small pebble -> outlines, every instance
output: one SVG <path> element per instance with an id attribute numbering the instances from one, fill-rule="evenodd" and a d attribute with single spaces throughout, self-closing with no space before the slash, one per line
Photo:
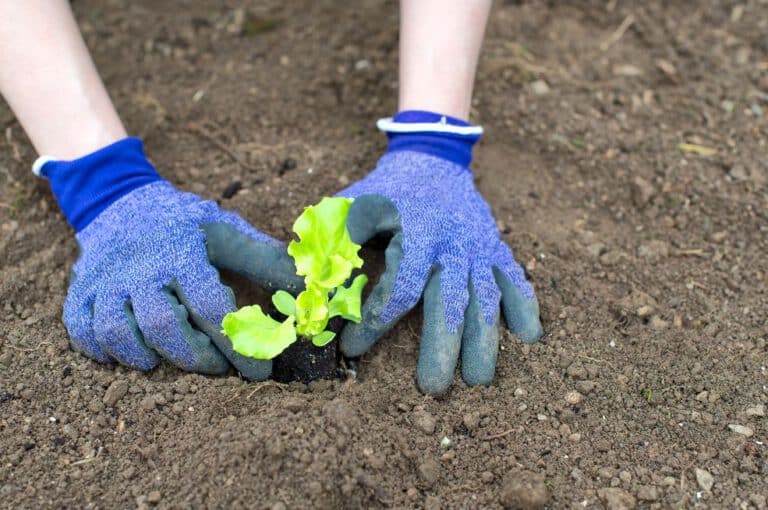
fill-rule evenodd
<path id="1" fill-rule="evenodd" d="M 440 500 L 435 496 L 426 496 L 424 504 L 424 510 L 441 510 L 441 505 Z"/>
<path id="2" fill-rule="evenodd" d="M 112 407 L 121 399 L 125 396 L 128 391 L 129 385 L 128 381 L 123 379 L 119 379 L 114 381 L 113 381 L 107 389 L 102 400 L 103 404 L 108 407 Z"/>
<path id="3" fill-rule="evenodd" d="M 659 497 L 657 488 L 654 486 L 647 485 L 643 485 L 637 488 L 637 498 L 642 501 L 650 501 L 648 502 L 656 501 Z"/>
<path id="4" fill-rule="evenodd" d="M 549 502 L 549 493 L 543 476 L 539 474 L 527 471 L 509 471 L 502 481 L 501 493 L 500 497 L 501 503 L 506 509 L 518 510 L 543 508 Z"/>
<path id="5" fill-rule="evenodd" d="M 576 385 L 578 391 L 583 394 L 590 394 L 595 388 L 597 384 L 593 381 L 589 380 L 579 381 Z"/>
<path id="6" fill-rule="evenodd" d="M 574 362 L 568 366 L 566 371 L 567 375 L 577 380 L 584 380 L 588 378 L 588 373 L 585 367 L 579 362 Z"/>
<path id="7" fill-rule="evenodd" d="M 430 458 L 425 460 L 418 468 L 418 472 L 421 480 L 429 487 L 433 486 L 440 476 L 441 468 L 439 463 L 435 460 Z"/>
<path id="8" fill-rule="evenodd" d="M 598 498 L 604 503 L 606 510 L 631 510 L 637 507 L 636 498 L 624 490 L 616 487 L 608 487 L 597 490 Z"/>
<path id="9" fill-rule="evenodd" d="M 566 394 L 565 399 L 566 402 L 571 405 L 576 405 L 582 402 L 584 398 L 582 394 L 577 391 L 571 391 Z"/>
<path id="10" fill-rule="evenodd" d="M 765 408 L 763 404 L 758 404 L 760 405 L 753 406 L 746 409 L 746 415 L 752 417 L 765 417 Z"/>
<path id="11" fill-rule="evenodd" d="M 139 405 L 142 410 L 149 411 L 154 410 L 156 406 L 156 403 L 153 395 L 148 395 L 141 400 Z"/>
<path id="12" fill-rule="evenodd" d="M 430 435 L 434 433 L 436 428 L 436 420 L 430 413 L 425 410 L 421 410 L 413 412 L 412 419 L 415 426 L 424 433 Z"/>
<path id="13" fill-rule="evenodd" d="M 89 404 L 89 411 L 95 414 L 101 413 L 104 409 L 104 405 L 100 400 L 94 399 Z"/>
<path id="14" fill-rule="evenodd" d="M 146 499 L 147 502 L 152 504 L 156 504 L 160 502 L 162 498 L 162 496 L 160 492 L 156 490 L 149 492 Z"/>
<path id="15" fill-rule="evenodd" d="M 550 92 L 550 88 L 546 81 L 540 79 L 532 82 L 529 85 L 532 92 L 536 95 L 545 95 Z"/>
<path id="16" fill-rule="evenodd" d="M 653 316 L 650 320 L 649 324 L 652 329 L 657 330 L 663 330 L 668 328 L 669 322 L 662 319 L 658 316 Z"/>
<path id="17" fill-rule="evenodd" d="M 478 412 L 472 412 L 464 415 L 462 421 L 467 430 L 472 431 L 476 430 L 478 428 L 480 420 L 480 416 Z"/>
<path id="18" fill-rule="evenodd" d="M 282 406 L 287 410 L 294 413 L 298 412 L 306 408 L 306 400 L 296 397 L 286 397 L 282 402 Z"/>
<path id="19" fill-rule="evenodd" d="M 695 471 L 695 476 L 698 484 L 703 490 L 708 492 L 711 490 L 714 483 L 714 479 L 713 475 L 704 469 L 696 468 Z"/>
<path id="20" fill-rule="evenodd" d="M 754 432 L 752 428 L 745 426 L 737 424 L 729 424 L 728 427 L 732 432 L 748 437 L 752 436 Z"/>
<path id="21" fill-rule="evenodd" d="M 643 318 L 649 317 L 653 312 L 653 308 L 652 307 L 647 305 L 643 305 L 637 309 L 636 313 L 638 317 Z"/>

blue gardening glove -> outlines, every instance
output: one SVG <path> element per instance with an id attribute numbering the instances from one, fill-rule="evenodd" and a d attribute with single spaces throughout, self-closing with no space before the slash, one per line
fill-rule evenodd
<path id="1" fill-rule="evenodd" d="M 482 132 L 481 128 L 459 120 L 428 112 L 408 111 L 379 122 L 379 128 L 388 132 L 390 142 L 388 151 L 369 175 L 339 194 L 356 199 L 349 212 L 348 225 L 352 239 L 360 245 L 381 232 L 393 235 L 386 252 L 386 270 L 363 307 L 361 324 L 348 324 L 341 336 L 341 349 L 347 356 L 358 356 L 364 353 L 400 318 L 415 306 L 423 294 L 423 327 L 417 375 L 418 386 L 426 393 L 439 394 L 450 388 L 460 354 L 462 376 L 468 385 L 491 384 L 494 375 L 498 346 L 500 301 L 509 327 L 524 342 L 535 342 L 542 334 L 537 299 L 520 266 L 514 259 L 511 250 L 501 239 L 489 206 L 475 187 L 469 166 L 472 147 Z"/>
<path id="2" fill-rule="evenodd" d="M 229 340 L 219 333 L 221 321 L 225 314 L 236 309 L 233 291 L 221 283 L 216 268 L 231 270 L 244 275 L 267 289 L 295 289 L 300 283 L 291 260 L 280 243 L 257 231 L 236 214 L 222 210 L 213 201 L 204 201 L 194 194 L 179 192 L 159 176 L 144 154 L 142 141 L 128 138 L 77 160 L 64 162 L 44 157 L 35 162 L 35 173 L 47 177 L 64 214 L 77 233 L 80 255 L 73 269 L 72 279 L 64 307 L 64 322 L 75 350 L 104 363 L 117 362 L 141 370 L 151 370 L 162 358 L 185 370 L 213 374 L 224 373 L 232 364 L 246 378 L 262 380 L 271 375 L 271 361 L 260 361 L 243 357 L 233 351 Z"/>

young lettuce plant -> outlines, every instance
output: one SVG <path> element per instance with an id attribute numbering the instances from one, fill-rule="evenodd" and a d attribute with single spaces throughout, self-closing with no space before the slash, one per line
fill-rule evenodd
<path id="1" fill-rule="evenodd" d="M 329 319 L 338 316 L 357 323 L 361 321 L 361 294 L 368 278 L 363 274 L 358 275 L 348 286 L 344 286 L 354 269 L 362 268 L 363 262 L 358 253 L 361 247 L 353 242 L 346 227 L 347 214 L 353 199 L 325 197 L 317 205 L 307 207 L 294 223 L 293 230 L 299 237 L 299 241 L 291 241 L 288 247 L 288 254 L 294 259 L 298 275 L 304 276 L 305 288 L 296 298 L 281 289 L 272 296 L 272 302 L 277 310 L 287 317 L 282 323 L 265 314 L 259 305 L 246 306 L 225 316 L 222 323 L 223 332 L 232 342 L 234 350 L 243 355 L 258 359 L 273 359 L 299 338 L 310 340 L 316 347 L 322 347 L 333 340 L 335 332 L 326 330 Z"/>

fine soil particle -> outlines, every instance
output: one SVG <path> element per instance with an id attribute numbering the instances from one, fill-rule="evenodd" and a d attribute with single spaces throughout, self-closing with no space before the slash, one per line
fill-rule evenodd
<path id="1" fill-rule="evenodd" d="M 768 58 L 766 5 L 759 0 L 663 2 L 517 0 L 495 3 L 479 68 L 472 117 L 487 132 L 476 148 L 473 171 L 507 241 L 536 286 L 545 333 L 542 343 L 524 346 L 504 332 L 493 386 L 468 389 L 458 377 L 451 393 L 437 400 L 420 394 L 414 383 L 422 318 L 418 309 L 399 322 L 357 365 L 357 381 L 321 380 L 310 383 L 244 382 L 233 372 L 220 378 L 187 373 L 163 365 L 148 374 L 97 364 L 71 351 L 61 317 L 68 276 L 78 248 L 44 181 L 36 180 L 28 169 L 36 154 L 6 106 L 0 111 L 0 507 L 15 508 L 482 508 L 497 510 L 520 501 L 552 508 L 766 508 L 767 381 L 768 169 Z M 162 174 L 180 188 L 220 202 L 272 236 L 288 241 L 292 222 L 305 207 L 361 178 L 373 167 L 387 144 L 373 122 L 396 111 L 397 2 L 370 0 L 350 6 L 341 2 L 81 0 L 73 3 L 85 37 L 130 133 L 145 138 L 147 151 Z M 242 281 L 236 288 L 239 304 L 266 303 Z"/>

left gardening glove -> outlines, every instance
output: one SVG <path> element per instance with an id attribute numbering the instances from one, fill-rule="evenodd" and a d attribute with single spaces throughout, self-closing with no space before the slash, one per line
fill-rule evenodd
<path id="1" fill-rule="evenodd" d="M 271 362 L 243 357 L 233 351 L 230 341 L 219 332 L 224 314 L 236 310 L 233 291 L 220 282 L 217 268 L 240 273 L 268 290 L 286 289 L 294 291 L 302 284 L 282 244 L 256 230 L 239 216 L 193 194 L 181 192 L 159 176 L 144 154 L 142 141 L 128 138 L 76 160 L 63 162 L 42 156 L 34 165 L 34 173 L 47 178 L 64 214 L 77 233 L 80 255 L 74 266 L 64 309 L 64 322 L 75 350 L 103 363 L 117 362 L 141 370 L 150 370 L 163 359 L 184 370 L 212 374 L 224 374 L 232 364 L 245 378 L 262 380 L 271 376 Z"/>
<path id="2" fill-rule="evenodd" d="M 379 128 L 386 132 L 390 139 L 388 151 L 379 161 L 374 172 L 338 194 L 355 199 L 349 211 L 347 224 L 353 241 L 361 245 L 378 233 L 392 236 L 386 251 L 386 269 L 364 305 L 361 324 L 347 324 L 341 336 L 341 349 L 347 356 L 358 356 L 364 353 L 401 317 L 415 306 L 423 295 L 423 328 L 417 372 L 418 385 L 425 393 L 440 394 L 451 385 L 460 356 L 463 379 L 470 385 L 490 384 L 494 376 L 498 346 L 500 307 L 504 312 L 508 327 L 524 342 L 536 342 L 542 334 L 538 301 L 520 266 L 499 234 L 489 206 L 477 190 L 469 166 L 473 144 L 479 139 L 482 129 L 460 120 L 425 111 L 405 111 L 392 118 L 379 120 Z"/>

